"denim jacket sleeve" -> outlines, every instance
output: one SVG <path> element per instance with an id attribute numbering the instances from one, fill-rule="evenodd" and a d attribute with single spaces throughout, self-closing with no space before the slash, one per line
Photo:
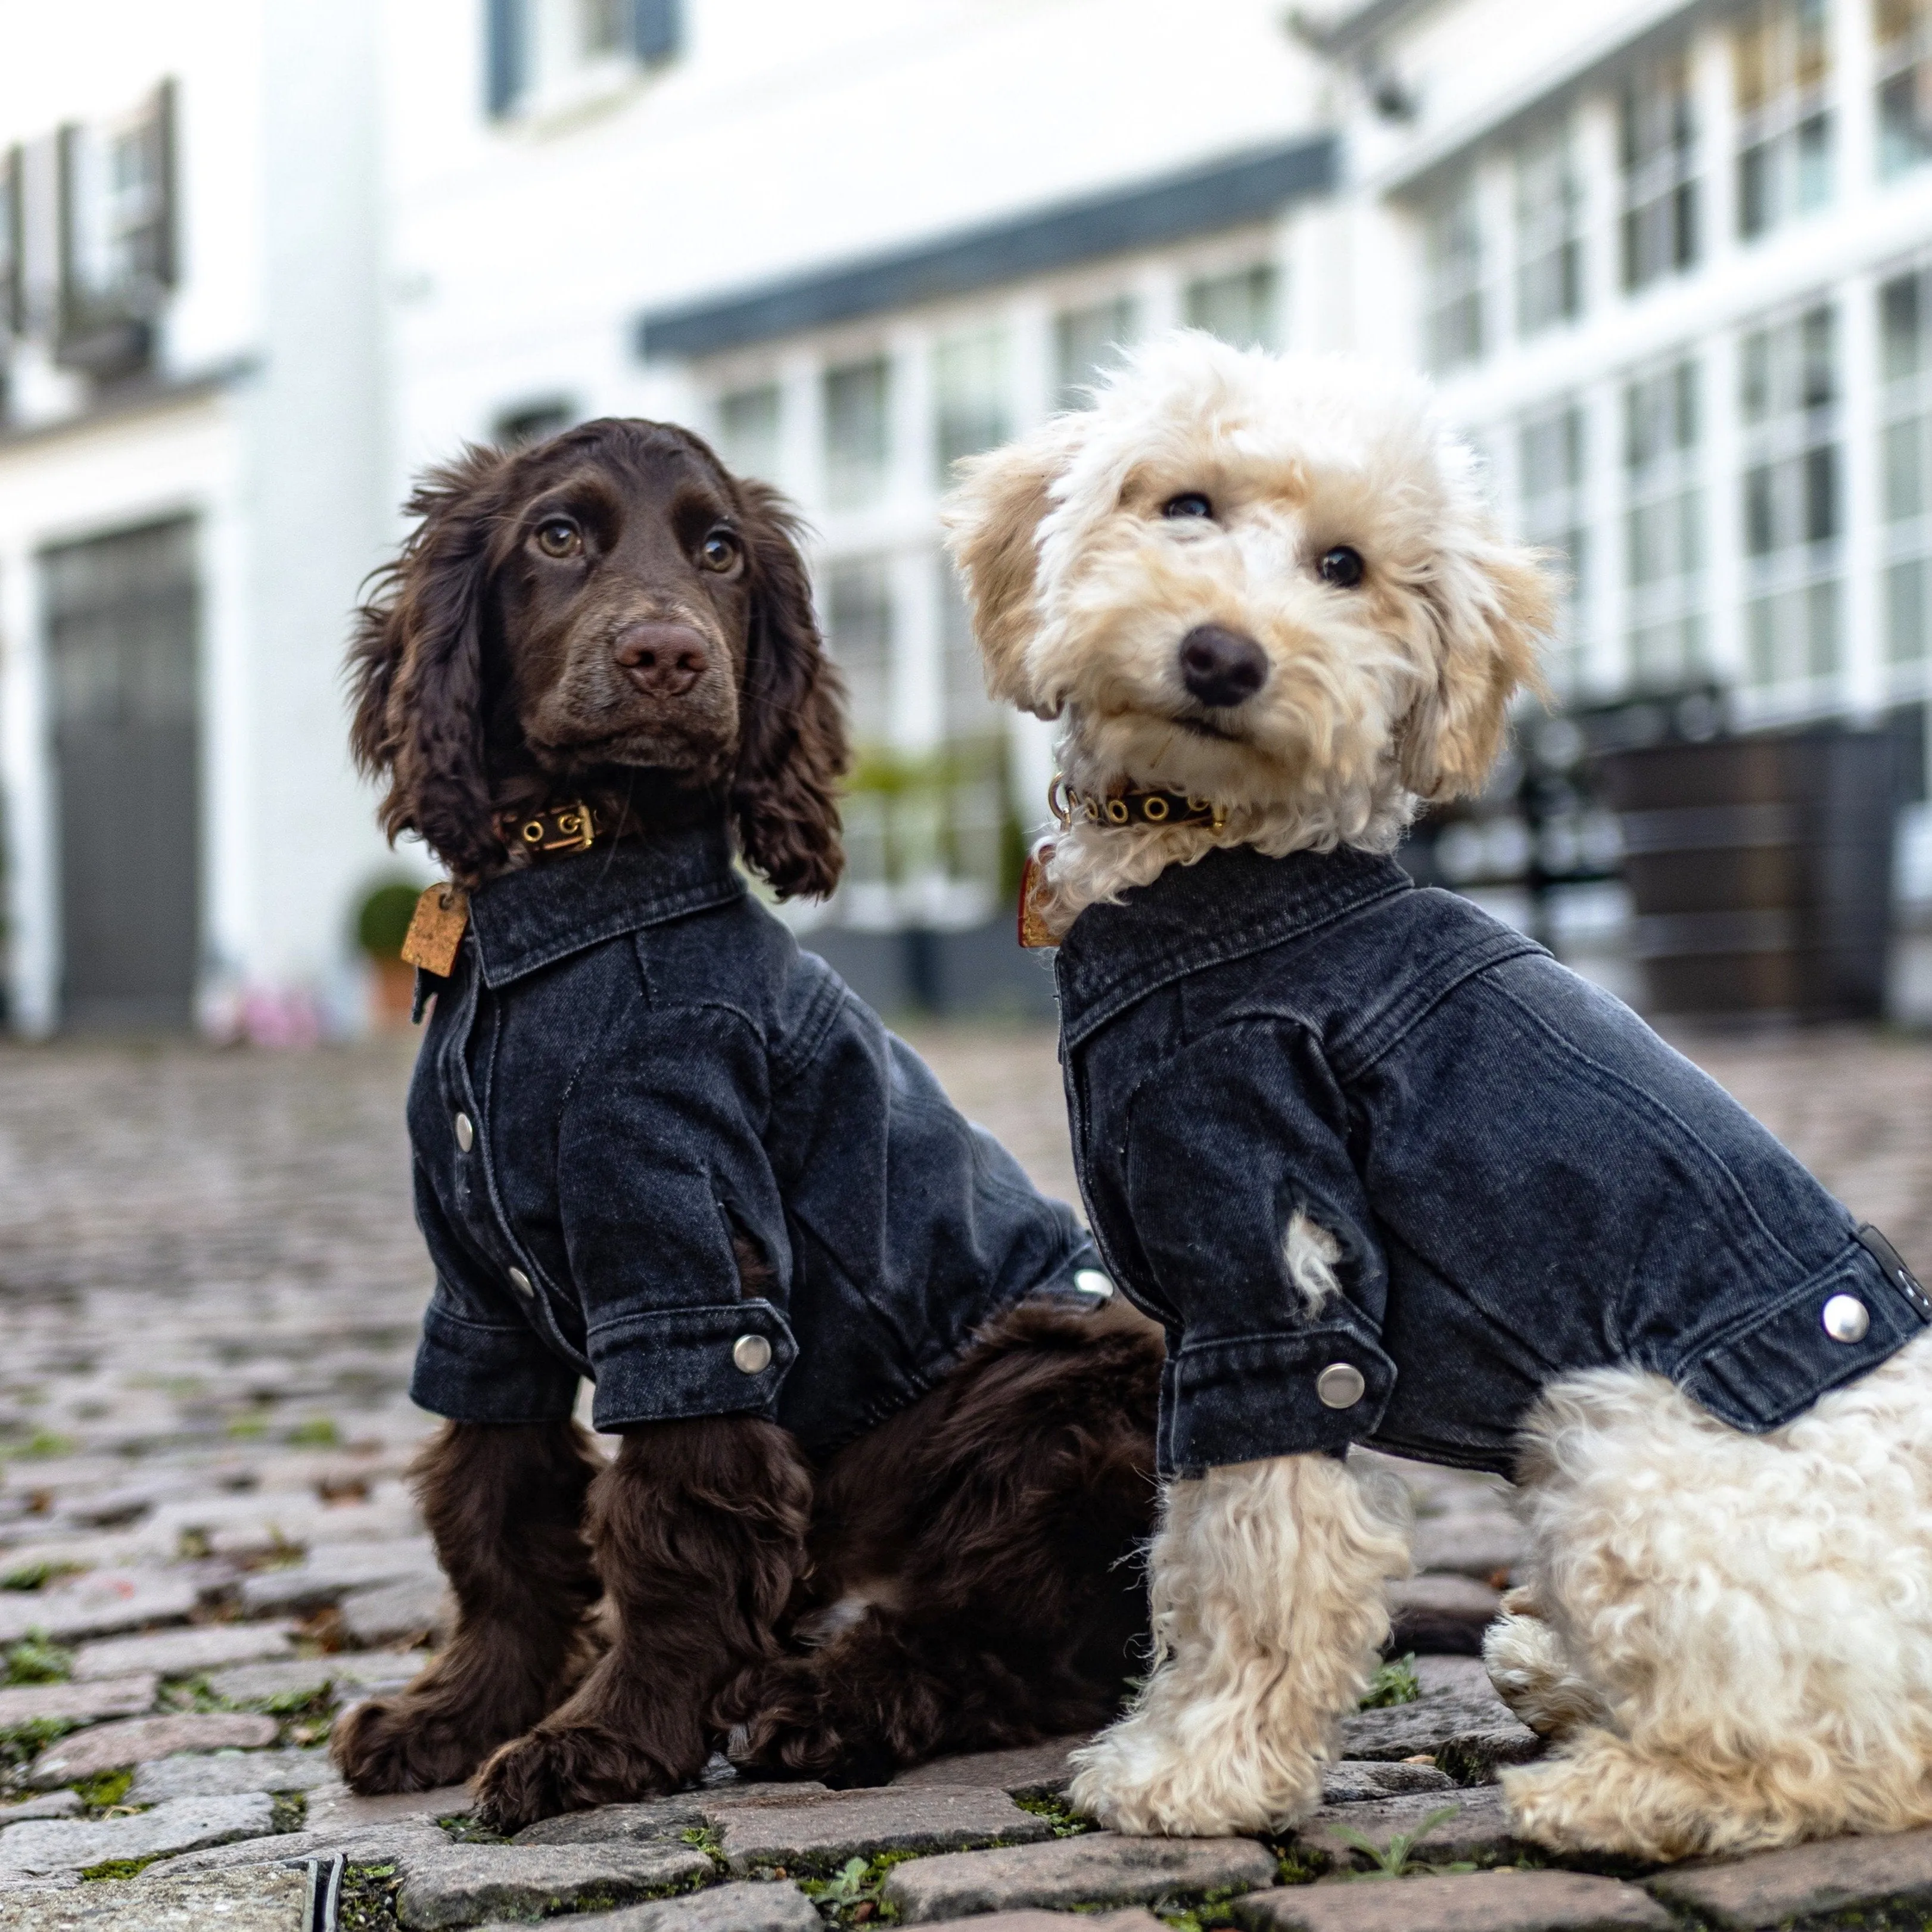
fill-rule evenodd
<path id="1" fill-rule="evenodd" d="M 423 1332 L 412 1378 L 411 1399 L 431 1412 L 459 1422 L 507 1425 L 562 1420 L 572 1413 L 579 1379 L 575 1372 L 549 1350 L 509 1291 L 475 1262 L 448 1226 L 419 1156 L 413 1164 L 417 1219 L 436 1270 L 436 1286 L 424 1320 Z"/>
<path id="2" fill-rule="evenodd" d="M 556 1156 L 562 1229 L 572 1276 L 585 1292 L 586 1346 L 596 1379 L 595 1421 L 600 1431 L 673 1418 L 771 1411 L 797 1349 L 783 1310 L 790 1262 L 783 1205 L 762 1139 L 770 1080 L 764 1040 L 748 1016 L 724 1006 L 644 1006 L 613 1030 L 562 1116 Z M 774 1272 L 773 1299 L 742 1298 L 733 1234 L 747 1236 Z"/>
<path id="3" fill-rule="evenodd" d="M 1132 1105 L 1125 1152 L 1126 1197 L 1137 1204 L 1135 1234 L 1171 1338 L 1160 1456 L 1163 1468 L 1179 1474 L 1286 1454 L 1342 1451 L 1376 1427 L 1395 1382 L 1395 1369 L 1378 1339 L 1388 1279 L 1378 1230 L 1348 1150 L 1345 1102 L 1310 1035 L 1288 1021 L 1262 1017 L 1225 1023 L 1189 1043 L 1142 1087 Z M 1294 1280 L 1288 1232 L 1301 1215 L 1335 1244 L 1330 1288 L 1305 1265 Z M 1332 1406 L 1317 1390 L 1323 1370 L 1345 1364 L 1360 1371 L 1364 1392 L 1346 1407 Z"/>

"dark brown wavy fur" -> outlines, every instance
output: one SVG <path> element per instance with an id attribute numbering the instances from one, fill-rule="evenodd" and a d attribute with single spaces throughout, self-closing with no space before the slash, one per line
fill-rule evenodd
<path id="1" fill-rule="evenodd" d="M 475 884 L 507 864 L 495 816 L 549 801 L 556 786 L 522 740 L 500 667 L 519 640 L 504 630 L 499 589 L 523 532 L 522 508 L 568 470 L 596 464 L 635 498 L 640 451 L 674 442 L 706 470 L 730 500 L 746 555 L 748 601 L 742 645 L 739 740 L 722 789 L 686 787 L 678 775 L 614 767 L 572 777 L 571 787 L 614 820 L 641 827 L 728 812 L 746 859 L 783 896 L 824 896 L 836 886 L 842 865 L 836 789 L 850 758 L 841 680 L 823 651 L 793 509 L 767 484 L 731 476 L 701 440 L 674 425 L 604 418 L 515 452 L 476 447 L 427 474 L 406 506 L 415 527 L 358 614 L 348 663 L 352 704 L 350 742 L 359 770 L 387 782 L 379 815 L 388 836 L 418 833 L 460 881 Z"/>
<path id="2" fill-rule="evenodd" d="M 814 1525 L 811 1595 L 803 1611 L 873 1588 L 874 1606 L 819 1646 L 747 1672 L 720 1700 L 720 1720 L 746 1726 L 733 1755 L 746 1769 L 850 1785 L 883 1781 L 898 1766 L 947 1752 L 991 1748 L 1094 1728 L 1114 1714 L 1126 1678 L 1144 1662 L 1148 1610 L 1138 1550 L 1151 1528 L 1154 1491 L 1152 1438 L 1162 1348 L 1158 1331 L 1124 1306 L 1094 1315 L 1024 1304 L 992 1326 L 980 1347 L 940 1388 L 842 1454 L 820 1486 Z"/>

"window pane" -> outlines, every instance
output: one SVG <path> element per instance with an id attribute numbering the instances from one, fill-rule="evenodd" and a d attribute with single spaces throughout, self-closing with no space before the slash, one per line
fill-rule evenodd
<path id="1" fill-rule="evenodd" d="M 1822 304 L 1800 315 L 1748 332 L 1741 342 L 1740 368 L 1745 462 L 1741 478 L 1747 563 L 1747 632 L 1751 678 L 1761 686 L 1792 683 L 1834 674 L 1838 662 L 1838 539 L 1840 522 L 1834 314 Z"/>
<path id="2" fill-rule="evenodd" d="M 844 673 L 849 693 L 854 736 L 861 746 L 883 744 L 890 736 L 892 614 L 886 560 L 880 556 L 846 560 L 831 565 L 824 578 L 826 642 L 832 656 Z"/>
<path id="3" fill-rule="evenodd" d="M 1580 188 L 1573 160 L 1568 125 L 1562 123 L 1520 150 L 1516 158 L 1516 201 L 1518 328 L 1526 335 L 1578 314 L 1580 304 Z"/>
<path id="4" fill-rule="evenodd" d="M 776 475 L 778 466 L 781 393 L 777 384 L 765 384 L 725 395 L 718 406 L 718 452 L 728 467 L 738 474 L 770 479 Z"/>
<path id="5" fill-rule="evenodd" d="M 1276 272 L 1271 266 L 1259 265 L 1231 273 L 1196 280 L 1186 288 L 1184 307 L 1188 326 L 1204 329 L 1237 347 L 1274 347 L 1276 340 Z"/>
<path id="6" fill-rule="evenodd" d="M 884 493 L 890 452 L 890 369 L 885 358 L 880 358 L 827 371 L 824 380 L 827 498 L 835 508 L 863 507 L 877 502 Z"/>
<path id="7" fill-rule="evenodd" d="M 1763 0 L 1744 16 L 1733 35 L 1733 70 L 1739 118 L 1738 217 L 1740 233 L 1748 239 L 1769 232 L 1791 218 L 1825 206 L 1832 193 L 1833 124 L 1822 102 L 1829 76 L 1828 20 L 1823 0 Z"/>
<path id="8" fill-rule="evenodd" d="M 1006 333 L 1002 328 L 988 328 L 948 338 L 938 344 L 934 353 L 935 449 L 938 479 L 942 486 L 950 482 L 951 464 L 962 457 L 977 453 L 1005 441 L 1010 434 L 1007 400 L 1009 391 Z"/>
<path id="9" fill-rule="evenodd" d="M 1441 371 L 1480 358 L 1486 345 L 1482 292 L 1483 253 L 1479 212 L 1474 176 L 1465 176 L 1424 216 L 1425 352 L 1430 367 Z"/>
<path id="10" fill-rule="evenodd" d="M 1055 321 L 1056 406 L 1063 410 L 1084 406 L 1088 400 L 1086 392 L 1106 370 L 1118 364 L 1120 350 L 1133 342 L 1137 333 L 1135 304 L 1130 298 L 1124 297 L 1061 313 Z"/>
<path id="11" fill-rule="evenodd" d="M 1698 164 L 1694 112 L 1688 63 L 1681 54 L 1655 64 L 1631 80 L 1620 98 L 1620 126 L 1624 282 L 1632 291 L 1693 265 L 1697 258 L 1696 173 Z"/>

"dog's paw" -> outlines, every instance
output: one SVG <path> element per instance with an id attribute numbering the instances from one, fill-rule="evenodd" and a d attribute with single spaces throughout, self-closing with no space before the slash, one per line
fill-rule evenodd
<path id="1" fill-rule="evenodd" d="M 329 1752 L 349 1788 L 358 1795 L 375 1796 L 430 1790 L 461 1782 L 468 1777 L 488 1748 L 432 1701 L 406 1695 L 365 1702 L 346 1712 L 334 1726 Z"/>
<path id="2" fill-rule="evenodd" d="M 769 1778 L 818 1780 L 834 1790 L 878 1786 L 888 1783 L 898 1766 L 890 1747 L 835 1712 L 812 1658 L 788 1658 L 744 1676 L 723 1702 L 733 1731 L 728 1755 L 742 1774 Z"/>
<path id="3" fill-rule="evenodd" d="M 1597 1690 L 1574 1670 L 1556 1629 L 1532 1611 L 1511 1612 L 1506 1598 L 1503 1613 L 1490 1625 L 1484 1637 L 1482 1658 L 1498 1696 L 1526 1726 L 1545 1738 L 1558 1738 L 1606 1721 L 1608 1706 Z"/>
<path id="4" fill-rule="evenodd" d="M 611 1731 L 596 1724 L 545 1724 L 496 1750 L 478 1775 L 476 1785 L 477 1816 L 485 1825 L 507 1835 L 550 1816 L 663 1795 L 679 1786 L 650 1756 Z"/>
<path id="5" fill-rule="evenodd" d="M 1111 1830 L 1132 1835 L 1215 1837 L 1269 1829 L 1305 1814 L 1318 1801 L 1319 1778 L 1311 1757 L 1300 1776 L 1282 1764 L 1256 1765 L 1250 1754 L 1247 1768 L 1259 1774 L 1243 1778 L 1239 1765 L 1214 1754 L 1186 1749 L 1130 1719 L 1072 1756 L 1078 1770 L 1067 1793 L 1072 1806 Z"/>

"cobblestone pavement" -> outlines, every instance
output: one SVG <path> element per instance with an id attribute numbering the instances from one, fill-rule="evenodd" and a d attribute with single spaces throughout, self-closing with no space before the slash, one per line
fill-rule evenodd
<path id="1" fill-rule="evenodd" d="M 464 1826 L 464 1792 L 361 1802 L 332 1779 L 322 1744 L 341 1703 L 410 1676 L 443 1625 L 440 1583 L 401 1474 L 428 1423 L 403 1394 L 428 1274 L 410 1216 L 400 1108 L 411 1042 L 282 1056 L 163 1047 L 0 1048 L 0 1932 L 504 1925 L 560 1915 L 590 1932 L 802 1932 L 818 1924 L 972 1921 L 982 1932 L 1236 1923 L 1327 1932 L 1598 1925 L 1757 1926 L 1932 1895 L 1932 1833 L 1822 1846 L 1668 1876 L 1519 1870 L 1492 1782 L 1496 1768 L 1535 1747 L 1492 1695 L 1470 1651 L 1520 1550 L 1496 1484 L 1400 1465 L 1418 1501 L 1418 1579 L 1397 1588 L 1398 1629 L 1420 1652 L 1418 1697 L 1348 1719 L 1321 1811 L 1287 1840 L 1144 1843 L 1083 1830 L 1060 1801 L 1066 1743 L 920 1768 L 879 1792 L 747 1786 L 725 1775 L 684 1798 L 546 1822 L 507 1846 Z M 1681 1042 L 1922 1267 L 1932 1261 L 1932 1043 L 1840 1032 Z M 916 1039 L 962 1106 L 1003 1136 L 1044 1186 L 1072 1192 L 1057 1068 L 1048 1035 L 933 1028 Z M 1331 1882 L 1391 1856 L 1400 1834 L 1420 1876 L 1395 1887 Z"/>

